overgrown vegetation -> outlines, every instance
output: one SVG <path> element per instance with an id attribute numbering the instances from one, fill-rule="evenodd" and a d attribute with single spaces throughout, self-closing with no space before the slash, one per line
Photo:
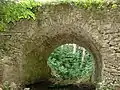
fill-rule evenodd
<path id="1" fill-rule="evenodd" d="M 21 19 L 25 19 L 23 18 L 31 19 L 29 18 L 35 19 L 34 8 L 41 5 L 40 3 L 36 2 L 33 0 L 22 0 L 19 2 L 17 2 L 8 0 L 6 1 L 0 1 L 0 31 L 3 31 L 4 29 L 7 25 L 8 24 L 11 22 L 14 23 L 15 21 L 19 21 Z"/>
<path id="2" fill-rule="evenodd" d="M 57 48 L 53 51 L 53 54 L 52 52 L 48 59 L 48 63 L 50 67 L 51 67 L 53 71 L 53 75 L 57 77 L 58 78 L 67 79 L 71 79 L 75 77 L 77 78 L 78 77 L 80 78 L 88 76 L 90 77 L 92 73 L 93 67 L 93 58 L 91 54 L 89 54 L 89 52 L 85 49 L 81 47 L 77 46 L 74 44 L 69 44 L 71 45 L 67 44 L 69 45 L 64 45 Z"/>
<path id="3" fill-rule="evenodd" d="M 42 6 L 42 3 L 38 1 L 42 1 L 40 0 L 16 0 L 18 1 L 14 0 L 0 0 L 0 31 L 4 31 L 7 26 L 10 22 L 15 23 L 15 22 L 20 20 L 21 19 L 25 19 L 23 18 L 29 19 L 31 19 L 29 18 L 35 19 L 35 8 L 39 6 Z M 98 9 L 104 9 L 106 7 L 115 8 L 117 7 L 117 3 L 107 3 L 103 0 L 56 0 L 55 4 L 56 2 L 56 4 L 63 3 L 70 3 L 68 4 L 73 5 L 75 6 L 84 8 L 89 9 L 95 8 Z"/>

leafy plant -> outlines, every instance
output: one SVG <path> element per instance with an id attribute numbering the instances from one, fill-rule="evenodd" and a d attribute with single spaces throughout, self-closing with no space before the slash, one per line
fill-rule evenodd
<path id="1" fill-rule="evenodd" d="M 3 84 L 3 90 L 10 90 L 10 83 L 7 81 L 6 80 Z"/>
<path id="2" fill-rule="evenodd" d="M 54 75 L 56 76 L 57 73 L 57 76 L 62 78 L 65 79 L 72 79 L 74 77 L 84 77 L 88 75 L 88 76 L 92 74 L 91 73 L 93 68 L 93 59 L 92 57 L 86 49 L 85 54 L 84 62 L 82 62 L 82 58 L 83 56 L 82 54 L 83 50 L 81 49 L 77 49 L 75 53 L 73 53 L 73 47 L 69 45 L 63 45 L 63 47 L 59 47 L 56 49 L 55 49 L 53 53 L 52 52 L 48 59 L 48 64 L 52 69 L 54 73 L 55 71 Z"/>
<path id="3" fill-rule="evenodd" d="M 9 1 L 0 1 L 0 31 L 3 31 L 4 29 L 7 25 L 8 24 L 11 22 L 14 23 L 15 21 L 19 21 L 21 19 L 25 19 L 23 18 L 31 19 L 29 18 L 35 19 L 35 15 L 33 11 L 33 8 L 41 5 L 41 4 L 36 2 L 33 0 L 22 0 L 19 2 L 12 1 L 8 0 Z"/>

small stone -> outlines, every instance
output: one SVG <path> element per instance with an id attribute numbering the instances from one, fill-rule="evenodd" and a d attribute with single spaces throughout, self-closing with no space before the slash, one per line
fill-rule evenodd
<path id="1" fill-rule="evenodd" d="M 30 88 L 24 88 L 24 90 L 30 90 Z"/>
<path id="2" fill-rule="evenodd" d="M 13 81 L 10 85 L 11 90 L 12 89 L 16 89 L 17 87 L 17 86 Z"/>

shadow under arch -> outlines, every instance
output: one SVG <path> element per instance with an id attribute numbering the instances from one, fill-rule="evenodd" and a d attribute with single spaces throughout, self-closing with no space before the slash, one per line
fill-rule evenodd
<path id="1" fill-rule="evenodd" d="M 40 60 L 44 61 L 45 65 L 42 66 L 41 68 L 38 64 L 36 68 L 39 69 L 44 69 L 45 66 L 46 64 L 47 66 L 47 60 L 49 56 L 53 51 L 53 50 L 59 46 L 60 46 L 67 43 L 74 43 L 78 45 L 87 49 L 93 56 L 95 65 L 94 66 L 93 74 L 92 79 L 93 82 L 97 83 L 102 80 L 102 61 L 99 49 L 100 46 L 89 36 L 87 35 L 89 34 L 85 35 L 86 34 L 82 35 L 78 34 L 78 33 L 73 32 L 71 33 L 59 33 L 51 37 L 47 37 L 41 44 L 42 45 L 37 45 L 27 54 L 28 56 L 25 56 L 25 58 L 26 60 L 26 57 L 31 57 L 29 59 L 32 59 L 31 56 L 33 56 L 34 59 L 35 57 L 36 62 L 38 59 L 38 61 L 41 61 L 37 58 L 43 58 Z M 40 75 L 38 72 L 38 77 L 37 77 L 31 79 L 27 81 L 29 82 L 30 80 L 30 83 L 33 79 L 33 82 L 31 83 L 33 83 L 40 79 L 42 77 L 39 77 Z M 28 47 L 30 44 L 34 44 L 33 43 L 29 43 Z M 39 42 L 40 39 L 36 40 Z M 26 62 L 27 64 L 30 62 Z M 37 62 L 37 63 L 41 63 L 39 62 Z M 29 68 L 28 65 L 27 68 Z M 28 72 L 27 72 L 28 74 L 30 73 Z M 31 60 L 27 60 L 29 61 Z M 32 76 L 34 77 L 34 75 Z M 45 76 L 44 74 L 43 76 Z M 32 67 L 32 64 L 31 65 Z M 33 65 L 34 67 L 34 64 Z"/>

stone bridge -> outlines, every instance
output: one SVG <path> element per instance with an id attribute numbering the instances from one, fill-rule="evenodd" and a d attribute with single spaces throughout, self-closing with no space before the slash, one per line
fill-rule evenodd
<path id="1" fill-rule="evenodd" d="M 57 47 L 63 44 L 68 43 L 74 43 L 83 47 L 84 47 L 89 50 L 92 54 L 94 58 L 94 62 L 93 81 L 98 83 L 102 81 L 106 86 L 115 86 L 120 85 L 120 10 L 118 9 L 105 9 L 101 11 L 99 10 L 92 11 L 78 8 L 67 4 L 61 4 L 59 5 L 48 5 L 41 7 L 39 7 L 37 12 L 36 15 L 36 20 L 22 20 L 13 24 L 9 25 L 9 29 L 8 29 L 4 32 L 0 32 L 0 82 L 2 83 L 5 81 L 14 82 L 18 84 L 28 84 L 33 83 L 39 80 L 39 79 L 48 78 L 51 76 L 51 71 L 49 67 L 47 65 L 47 61 L 48 57 L 53 50 Z"/>

